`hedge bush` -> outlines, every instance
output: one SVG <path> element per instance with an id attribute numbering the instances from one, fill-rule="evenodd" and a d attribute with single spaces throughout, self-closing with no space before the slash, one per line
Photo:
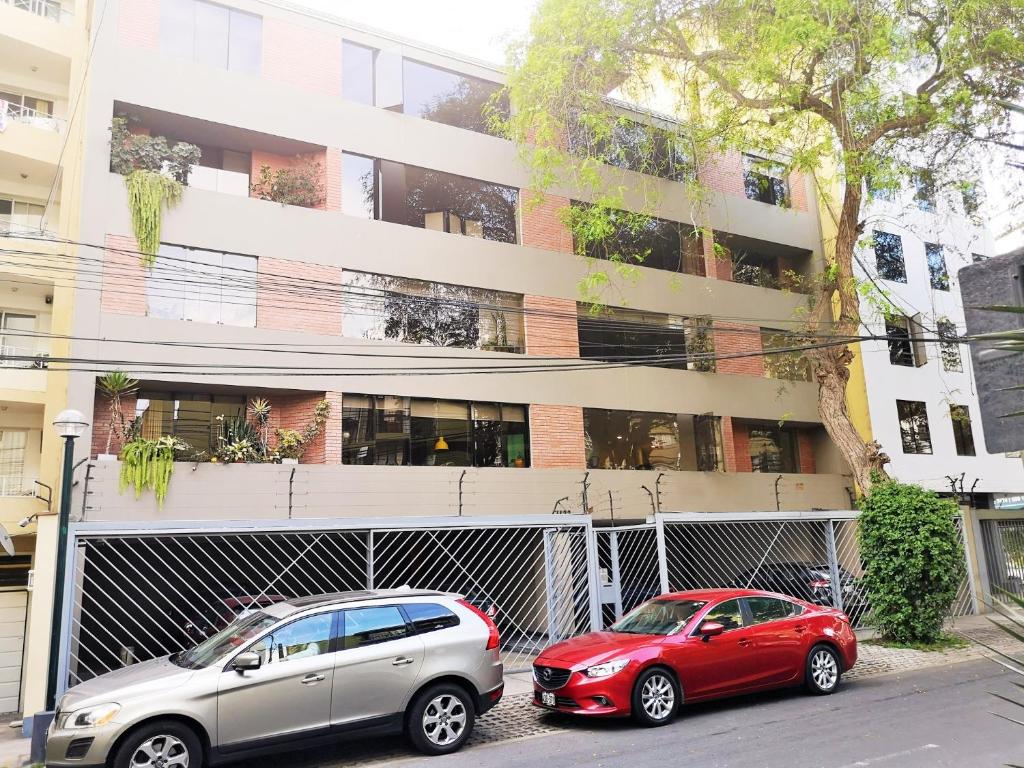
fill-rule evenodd
<path id="1" fill-rule="evenodd" d="M 883 638 L 900 643 L 933 643 L 938 640 L 964 574 L 964 556 L 954 521 L 958 510 L 956 504 L 918 486 L 886 481 L 874 485 L 869 495 L 862 499 L 859 531 L 861 551 L 865 567 L 864 583 L 871 608 L 869 620 L 880 632 Z"/>

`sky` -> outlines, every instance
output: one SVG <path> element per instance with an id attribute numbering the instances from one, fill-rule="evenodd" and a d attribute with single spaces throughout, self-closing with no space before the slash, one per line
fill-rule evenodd
<path id="1" fill-rule="evenodd" d="M 504 64 L 507 42 L 524 34 L 528 27 L 530 15 L 538 0 L 291 0 L 297 4 L 320 10 L 356 23 L 377 28 L 398 35 L 496 64 Z"/>

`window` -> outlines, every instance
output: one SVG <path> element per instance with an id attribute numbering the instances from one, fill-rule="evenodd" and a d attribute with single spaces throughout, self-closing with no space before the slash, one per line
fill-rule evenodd
<path id="1" fill-rule="evenodd" d="M 572 215 L 575 220 L 586 222 L 590 216 L 600 219 L 589 230 L 611 229 L 606 237 L 580 242 L 574 233 L 574 251 L 595 259 L 620 261 L 649 268 L 705 276 L 703 246 L 697 230 L 693 225 L 615 209 L 602 209 L 577 201 L 572 201 Z"/>
<path id="2" fill-rule="evenodd" d="M 0 496 L 17 496 L 25 494 L 26 488 L 24 473 L 28 436 L 27 430 L 3 428 L 0 431 Z"/>
<path id="3" fill-rule="evenodd" d="M 37 232 L 42 231 L 45 212 L 45 205 L 7 198 L 0 198 L 0 231 L 15 234 Z"/>
<path id="4" fill-rule="evenodd" d="M 370 218 L 456 234 L 509 243 L 518 243 L 518 189 L 409 165 L 344 153 L 343 161 L 343 212 L 362 218 Z"/>
<path id="5" fill-rule="evenodd" d="M 934 212 L 936 209 L 936 184 L 933 172 L 926 169 L 917 171 L 913 176 L 913 182 L 915 189 L 914 199 L 919 209 L 928 212 Z"/>
<path id="6" fill-rule="evenodd" d="M 976 453 L 968 405 L 949 405 L 957 456 L 975 456 Z"/>
<path id="7" fill-rule="evenodd" d="M 781 428 L 775 425 L 749 425 L 749 454 L 752 472 L 777 473 L 799 473 L 800 468 L 797 430 L 789 428 Z"/>
<path id="8" fill-rule="evenodd" d="M 256 327 L 256 279 L 257 261 L 256 257 L 206 251 L 162 244 L 147 282 L 147 314 L 151 317 L 247 327 Z"/>
<path id="9" fill-rule="evenodd" d="M 925 246 L 926 255 L 929 271 L 931 287 L 936 290 L 950 291 L 949 277 L 947 273 L 945 261 L 941 244 L 926 243 Z"/>
<path id="10" fill-rule="evenodd" d="M 402 609 L 412 625 L 414 632 L 418 634 L 456 626 L 460 624 L 459 618 L 449 610 L 441 605 L 429 603 L 402 604 Z"/>
<path id="11" fill-rule="evenodd" d="M 866 180 L 866 188 L 870 200 L 875 201 L 879 201 L 892 202 L 894 198 L 894 191 L 893 187 L 882 183 L 872 176 L 868 176 Z"/>
<path id="12" fill-rule="evenodd" d="M 408 343 L 515 353 L 524 352 L 522 295 L 346 270 L 343 274 L 345 289 L 343 331 L 346 336 L 378 340 L 391 339 Z"/>
<path id="13" fill-rule="evenodd" d="M 973 217 L 977 215 L 980 209 L 981 203 L 981 197 L 978 185 L 971 183 L 964 183 L 960 189 L 962 206 L 965 214 L 969 217 Z"/>
<path id="14" fill-rule="evenodd" d="M 959 346 L 957 339 L 958 335 L 955 324 L 948 320 L 938 320 L 937 329 L 940 340 L 940 355 L 944 370 L 952 372 L 962 372 L 962 361 Z"/>
<path id="15" fill-rule="evenodd" d="M 907 278 L 903 253 L 901 236 L 890 233 L 876 230 L 873 233 L 873 241 L 876 260 L 876 270 L 880 278 L 896 282 L 907 283 Z"/>
<path id="16" fill-rule="evenodd" d="M 890 363 L 896 365 L 919 367 L 927 364 L 927 354 L 923 340 L 924 334 L 919 313 L 911 318 L 900 315 L 890 315 L 885 318 L 885 323 Z"/>
<path id="17" fill-rule="evenodd" d="M 751 618 L 752 624 L 758 624 L 783 619 L 793 615 L 797 606 L 792 603 L 774 598 L 760 597 L 750 597 L 745 599 Z"/>
<path id="18" fill-rule="evenodd" d="M 41 125 L 49 127 L 55 122 L 47 119 L 53 116 L 53 100 L 0 90 L 0 100 L 7 102 L 7 111 L 10 116 L 29 122 L 41 121 Z"/>
<path id="19" fill-rule="evenodd" d="M 379 465 L 510 467 L 524 467 L 529 465 L 526 405 L 471 403 L 460 401 L 418 399 L 390 396 L 345 394 L 343 398 L 343 464 Z"/>
<path id="20" fill-rule="evenodd" d="M 592 314 L 586 305 L 578 303 L 578 336 L 581 358 L 615 362 L 647 356 L 651 358 L 646 365 L 684 370 L 688 367 L 686 358 L 687 350 L 686 339 L 687 329 L 694 326 L 684 318 L 678 316 L 623 309 L 607 309 L 598 315 Z"/>
<path id="21" fill-rule="evenodd" d="M 744 184 L 746 198 L 778 206 L 789 206 L 789 192 L 784 167 L 780 164 L 759 156 L 748 154 L 743 154 Z"/>
<path id="22" fill-rule="evenodd" d="M 161 49 L 166 53 L 211 66 L 251 74 L 259 74 L 261 70 L 262 44 L 262 19 L 258 16 L 200 0 L 163 0 L 160 4 L 161 9 L 160 28 Z"/>
<path id="23" fill-rule="evenodd" d="M 765 376 L 778 379 L 805 381 L 811 381 L 811 373 L 809 364 L 800 351 L 792 351 L 780 352 L 775 351 L 803 345 L 807 342 L 788 331 L 760 328 L 762 350 L 764 351 L 763 362 Z"/>
<path id="24" fill-rule="evenodd" d="M 402 638 L 408 636 L 408 628 L 405 618 L 398 607 L 392 606 L 350 609 L 343 611 L 343 634 L 342 649 L 346 650 L 380 643 Z"/>
<path id="25" fill-rule="evenodd" d="M 250 647 L 249 651 L 260 655 L 266 663 L 280 663 L 305 658 L 320 656 L 330 652 L 334 613 L 322 613 L 300 619 L 277 629 L 273 633 L 262 638 Z"/>
<path id="26" fill-rule="evenodd" d="M 585 443 L 588 467 L 594 469 L 718 471 L 723 467 L 720 422 L 719 418 L 711 415 L 695 416 L 680 414 L 639 412 L 584 408 Z"/>
<path id="27" fill-rule="evenodd" d="M 35 336 L 37 325 L 37 316 L 0 310 L 0 367 L 27 368 L 44 367 L 43 356 L 39 351 L 39 338 Z M 38 356 L 33 360 L 8 358 L 24 358 L 30 356 Z"/>
<path id="28" fill-rule="evenodd" d="M 742 627 L 744 623 L 740 604 L 740 600 L 733 599 L 712 608 L 704 617 L 701 623 L 713 622 L 721 624 L 726 631 L 737 629 Z M 699 633 L 699 626 L 696 631 Z"/>
<path id="29" fill-rule="evenodd" d="M 218 436 L 221 432 L 223 418 L 245 416 L 247 400 L 246 396 L 148 391 L 143 390 L 139 393 L 136 403 L 136 418 L 141 420 L 141 438 L 156 439 L 162 436 L 171 435 L 179 437 L 198 451 L 211 452 L 219 447 Z"/>
<path id="30" fill-rule="evenodd" d="M 590 157 L 619 168 L 677 181 L 684 181 L 691 172 L 690 164 L 671 129 L 649 125 L 624 117 L 619 117 L 600 138 L 594 129 L 577 121 L 573 121 L 568 130 L 568 150 L 577 156 Z"/>
<path id="31" fill-rule="evenodd" d="M 778 289 L 784 287 L 778 258 L 753 251 L 738 249 L 730 252 L 732 263 L 732 278 L 734 282 L 760 287 Z"/>
<path id="32" fill-rule="evenodd" d="M 919 401 L 896 400 L 897 411 L 900 428 L 903 451 L 908 454 L 932 454 L 932 448 L 927 414 L 926 403 Z"/>

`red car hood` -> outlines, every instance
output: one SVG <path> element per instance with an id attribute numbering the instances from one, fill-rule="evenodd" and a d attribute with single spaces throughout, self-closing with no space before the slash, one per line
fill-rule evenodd
<path id="1" fill-rule="evenodd" d="M 556 666 L 590 666 L 623 656 L 639 648 L 660 643 L 664 638 L 658 635 L 639 635 L 623 633 L 601 632 L 593 632 L 554 644 L 541 653 L 534 664 Z"/>

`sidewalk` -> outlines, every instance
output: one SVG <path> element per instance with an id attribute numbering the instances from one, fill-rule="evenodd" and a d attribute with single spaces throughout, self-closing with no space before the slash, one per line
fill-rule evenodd
<path id="1" fill-rule="evenodd" d="M 20 718 L 18 714 L 10 714 L 0 721 L 0 768 L 19 768 L 27 763 L 30 751 L 30 740 L 21 737 L 21 727 L 13 728 L 7 724 Z"/>

